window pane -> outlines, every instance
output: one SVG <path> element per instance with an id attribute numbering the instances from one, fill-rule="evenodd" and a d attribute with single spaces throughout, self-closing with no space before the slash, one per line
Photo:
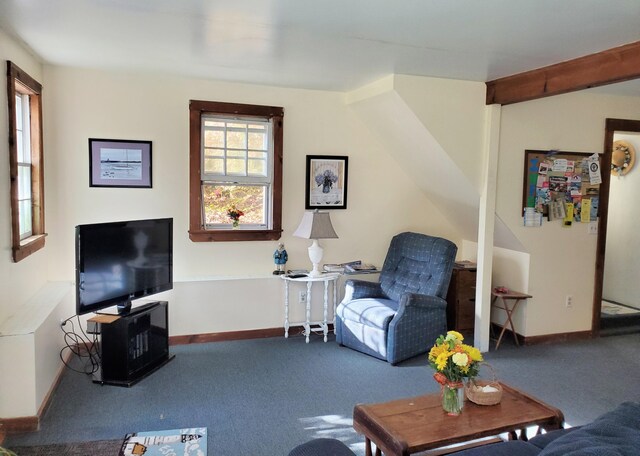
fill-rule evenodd
<path id="1" fill-rule="evenodd" d="M 244 160 L 246 156 L 246 150 L 227 149 L 227 157 L 229 158 L 242 159 Z"/>
<path id="2" fill-rule="evenodd" d="M 212 149 L 208 148 L 204 150 L 205 157 L 218 157 L 223 158 L 225 153 L 224 149 Z"/>
<path id="3" fill-rule="evenodd" d="M 251 176 L 259 176 L 266 177 L 267 173 L 267 164 L 266 160 L 254 160 L 250 159 L 248 162 L 248 174 Z"/>
<path id="4" fill-rule="evenodd" d="M 248 153 L 248 157 L 251 159 L 255 159 L 266 160 L 268 159 L 268 155 L 267 152 L 258 151 L 254 151 L 250 150 Z"/>
<path id="5" fill-rule="evenodd" d="M 203 183 L 203 199 L 205 218 L 205 223 L 208 225 L 214 224 L 231 225 L 231 221 L 227 215 L 227 209 L 233 206 L 245 213 L 239 220 L 240 224 L 266 225 L 266 198 L 267 186 L 220 185 Z"/>
<path id="6" fill-rule="evenodd" d="M 204 147 L 215 147 L 224 148 L 224 132 L 220 130 L 205 130 L 204 137 Z"/>
<path id="7" fill-rule="evenodd" d="M 227 131 L 227 147 L 237 149 L 246 149 L 246 132 L 242 131 Z"/>
<path id="8" fill-rule="evenodd" d="M 219 158 L 205 158 L 204 163 L 204 170 L 205 174 L 215 174 L 224 175 L 224 160 Z"/>
<path id="9" fill-rule="evenodd" d="M 16 104 L 15 108 L 16 112 L 16 129 L 20 131 L 23 129 L 23 124 L 22 119 L 23 121 L 22 102 L 22 96 L 18 93 L 15 98 L 16 98 Z"/>
<path id="10" fill-rule="evenodd" d="M 227 168 L 226 172 L 233 175 L 244 176 L 246 175 L 245 163 L 245 159 L 233 159 L 229 158 L 227 161 Z"/>
<path id="11" fill-rule="evenodd" d="M 259 133 L 249 132 L 249 143 L 248 147 L 251 149 L 266 150 L 267 146 L 266 135 L 263 133 Z"/>
<path id="12" fill-rule="evenodd" d="M 207 127 L 224 127 L 224 122 L 212 120 L 210 119 L 205 119 L 204 122 L 204 126 Z"/>
<path id="13" fill-rule="evenodd" d="M 18 199 L 22 200 L 31 198 L 31 167 L 28 165 L 18 165 Z"/>
<path id="14" fill-rule="evenodd" d="M 16 134 L 16 140 L 17 162 L 20 163 L 26 163 L 24 149 L 23 133 L 17 129 Z"/>
<path id="15" fill-rule="evenodd" d="M 19 224 L 20 238 L 22 239 L 31 235 L 32 233 L 32 224 L 31 203 L 31 199 L 26 199 L 28 200 L 19 201 Z"/>

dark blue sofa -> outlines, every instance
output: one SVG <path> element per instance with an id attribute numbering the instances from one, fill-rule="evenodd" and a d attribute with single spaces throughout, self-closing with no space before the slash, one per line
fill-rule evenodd
<path id="1" fill-rule="evenodd" d="M 625 402 L 612 411 L 605 413 L 591 423 L 578 427 L 554 431 L 534 437 L 527 441 L 516 440 L 486 445 L 454 453 L 457 456 L 636 456 L 640 455 L 640 403 L 632 402 Z M 289 456 L 355 456 L 353 452 L 339 441 L 331 439 L 316 439 L 299 446 L 292 450 Z"/>

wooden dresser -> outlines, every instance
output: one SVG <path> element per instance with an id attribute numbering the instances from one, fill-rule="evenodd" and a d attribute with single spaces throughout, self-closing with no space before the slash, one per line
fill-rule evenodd
<path id="1" fill-rule="evenodd" d="M 454 267 L 447 295 L 447 322 L 448 330 L 465 331 L 473 331 L 474 327 L 475 311 L 476 269 L 467 269 Z"/>

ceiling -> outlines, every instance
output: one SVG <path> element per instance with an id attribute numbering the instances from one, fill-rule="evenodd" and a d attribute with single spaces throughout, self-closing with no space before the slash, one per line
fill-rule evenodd
<path id="1" fill-rule="evenodd" d="M 640 40 L 640 0 L 321 0 L 1 0 L 0 5 L 0 27 L 25 43 L 47 63 L 78 67 L 145 71 L 193 77 L 312 89 L 349 91 L 392 73 L 485 81 L 545 66 Z M 632 88 L 636 90 L 640 84 L 629 84 Z"/>

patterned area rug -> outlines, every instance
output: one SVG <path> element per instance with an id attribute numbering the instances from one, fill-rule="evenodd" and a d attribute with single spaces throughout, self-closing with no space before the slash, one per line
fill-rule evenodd
<path id="1" fill-rule="evenodd" d="M 123 439 L 118 440 L 107 440 L 84 442 L 69 443 L 9 448 L 19 456 L 117 456 L 123 443 Z"/>

